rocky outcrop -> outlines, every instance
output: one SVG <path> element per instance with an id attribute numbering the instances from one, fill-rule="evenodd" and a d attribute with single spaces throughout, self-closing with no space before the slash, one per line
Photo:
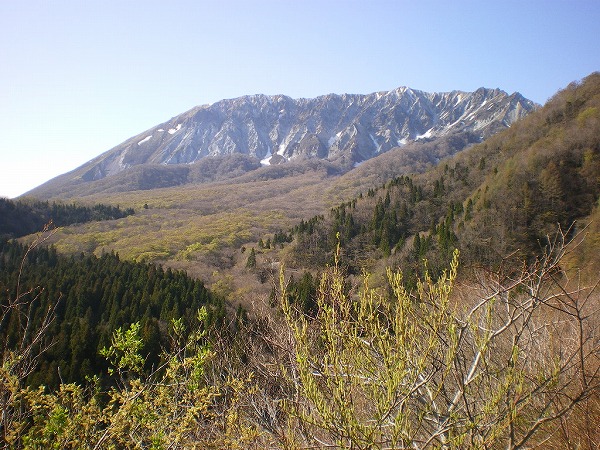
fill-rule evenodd
<path id="1" fill-rule="evenodd" d="M 403 87 L 392 91 L 361 95 L 327 95 L 311 99 L 294 99 L 281 95 L 274 96 L 258 95 L 246 96 L 197 107 L 138 135 L 117 146 L 81 167 L 81 178 L 85 181 L 99 180 L 139 164 L 191 164 L 205 157 L 226 155 L 239 153 L 257 158 L 263 165 L 280 164 L 293 159 L 306 158 L 319 158 L 334 161 L 343 159 L 346 164 L 355 164 L 412 141 L 429 140 L 455 133 L 466 132 L 474 133 L 482 140 L 535 109 L 535 104 L 516 93 L 509 95 L 502 90 L 481 88 L 473 92 L 428 93 Z"/>

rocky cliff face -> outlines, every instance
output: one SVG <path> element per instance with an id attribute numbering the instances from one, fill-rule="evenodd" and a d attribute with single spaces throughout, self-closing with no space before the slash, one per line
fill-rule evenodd
<path id="1" fill-rule="evenodd" d="M 509 95 L 502 90 L 481 88 L 473 92 L 428 93 L 404 87 L 392 91 L 361 95 L 327 95 L 311 99 L 294 99 L 281 95 L 274 96 L 256 95 L 237 98 L 197 107 L 126 141 L 77 169 L 83 181 L 99 180 L 134 166 L 146 164 L 190 164 L 208 156 L 220 156 L 238 153 L 257 158 L 264 165 L 283 163 L 290 160 L 304 158 L 318 158 L 338 161 L 349 167 L 396 147 L 401 147 L 411 141 L 427 140 L 456 133 L 470 132 L 482 139 L 505 127 L 535 109 L 535 104 L 516 93 Z"/>

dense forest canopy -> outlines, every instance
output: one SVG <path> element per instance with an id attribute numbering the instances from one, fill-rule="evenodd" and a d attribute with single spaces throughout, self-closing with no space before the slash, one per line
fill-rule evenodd
<path id="1" fill-rule="evenodd" d="M 207 326 L 221 321 L 225 315 L 223 301 L 211 294 L 200 281 L 192 279 L 183 273 L 147 264 L 124 261 L 115 254 L 106 254 L 100 257 L 92 255 L 61 256 L 51 247 L 38 246 L 31 247 L 11 241 L 0 241 L 0 303 L 5 314 L 0 325 L 0 339 L 8 349 L 16 347 L 27 329 L 38 329 L 42 324 L 47 312 L 52 311 L 53 319 L 47 330 L 48 349 L 39 358 L 37 367 L 28 377 L 27 384 L 35 386 L 42 384 L 55 389 L 62 382 L 83 382 L 87 377 L 105 372 L 106 368 L 105 360 L 99 354 L 100 349 L 110 345 L 111 335 L 117 329 L 139 321 L 145 344 L 142 350 L 148 367 L 158 364 L 160 352 L 166 341 L 166 330 L 173 319 L 183 318 L 188 329 L 199 308 L 205 306 L 209 313 L 206 319 Z M 9 306 L 16 298 L 21 306 L 11 311 Z"/>
<path id="2" fill-rule="evenodd" d="M 59 227 L 94 221 L 118 219 L 134 214 L 134 210 L 130 208 L 122 210 L 117 206 L 98 204 L 91 206 L 83 206 L 74 204 L 53 203 L 31 200 L 22 200 L 14 201 L 0 197 L 0 237 L 19 237 L 38 232 L 51 222 L 53 226 Z"/>

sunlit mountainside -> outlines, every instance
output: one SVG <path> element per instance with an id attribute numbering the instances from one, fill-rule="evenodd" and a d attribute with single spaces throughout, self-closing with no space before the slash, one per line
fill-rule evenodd
<path id="1" fill-rule="evenodd" d="M 329 95 L 316 98 L 295 100 L 282 96 L 248 96 L 196 108 L 127 141 L 77 169 L 34 189 L 29 195 L 39 198 L 119 205 L 136 210 L 136 215 L 119 222 L 101 222 L 60 230 L 53 239 L 60 250 L 68 252 L 118 252 L 122 257 L 166 263 L 207 278 L 215 271 L 232 267 L 239 255 L 239 247 L 247 242 L 255 242 L 264 235 L 292 227 L 300 220 L 307 219 L 403 173 L 422 172 L 439 161 L 506 127 L 536 107 L 517 93 L 510 95 L 498 89 L 480 89 L 472 93 L 456 91 L 440 94 L 400 88 L 394 91 L 365 95 Z M 376 164 L 380 157 L 393 163 Z"/>
<path id="2" fill-rule="evenodd" d="M 284 96 L 255 95 L 220 101 L 211 105 L 199 106 L 128 140 L 80 167 L 33 190 L 31 194 L 39 198 L 80 196 L 97 192 L 125 191 L 166 187 L 232 177 L 265 166 L 315 158 L 330 161 L 345 172 L 366 160 L 411 142 L 435 139 L 441 137 L 460 136 L 466 144 L 480 141 L 535 109 L 535 105 L 517 93 L 510 95 L 498 89 L 479 89 L 473 92 L 428 93 L 403 87 L 392 91 L 361 95 L 327 95 L 311 99 L 294 99 Z M 224 157 L 236 155 L 234 159 Z"/>

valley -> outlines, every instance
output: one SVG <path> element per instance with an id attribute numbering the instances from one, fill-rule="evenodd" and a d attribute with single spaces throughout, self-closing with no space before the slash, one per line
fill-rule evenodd
<path id="1" fill-rule="evenodd" d="M 56 325 L 71 367 L 79 367 L 77 344 L 89 321 L 103 334 L 94 341 L 113 369 L 98 380 L 116 408 L 103 410 L 71 386 L 74 401 L 88 406 L 63 413 L 105 418 L 105 428 L 89 431 L 89 442 L 108 432 L 115 446 L 126 445 L 119 414 L 137 407 L 138 396 L 154 417 L 165 413 L 186 418 L 172 436 L 168 423 L 157 421 L 149 436 L 138 425 L 152 420 L 141 412 L 128 415 L 141 440 L 243 448 L 268 445 L 274 448 L 404 448 L 404 444 L 417 448 L 515 448 L 547 442 L 548 448 L 564 448 L 574 434 L 591 450 L 600 435 L 600 376 L 597 278 L 600 267 L 600 74 L 594 73 L 577 83 L 572 83 L 539 108 L 518 95 L 483 89 L 473 93 L 427 94 L 405 88 L 371 96 L 328 96 L 295 102 L 285 97 L 251 96 L 197 108 L 134 137 L 79 168 L 29 192 L 30 198 L 87 205 L 105 204 L 135 213 L 61 226 L 44 238 L 55 253 L 37 259 L 69 258 L 84 278 L 92 276 L 83 267 L 119 259 L 133 265 L 117 278 L 125 293 L 129 270 L 135 272 L 141 296 L 133 304 L 154 347 L 144 356 L 160 367 L 115 357 L 134 349 L 136 318 L 125 302 L 111 298 L 110 330 L 93 318 L 93 302 L 85 316 L 73 312 Z M 300 109 L 300 129 L 288 134 L 281 154 L 272 151 L 284 141 L 269 141 L 259 126 L 274 114 Z M 16 316 L 28 312 L 7 296 L 2 317 L 13 331 L 3 333 L 5 356 L 20 336 Z M 94 301 L 102 297 L 98 286 L 112 286 L 109 269 L 104 277 L 71 292 L 77 306 L 77 292 L 94 292 Z M 18 250 L 6 251 L 1 263 L 29 279 L 26 265 L 13 260 Z M 2 288 L 18 298 L 20 278 L 13 273 Z M 31 415 L 30 440 L 38 427 L 49 427 L 44 416 Z M 194 299 L 196 318 L 173 295 Z M 169 130 L 155 148 L 144 148 L 160 130 Z M 236 138 L 254 134 L 259 137 L 242 148 Z M 205 145 L 193 139 L 208 130 L 215 131 Z M 373 149 L 389 130 L 389 148 Z M 343 116 L 323 113 L 339 103 Z M 27 262 L 26 247 L 36 236 L 20 237 Z M 378 108 L 396 111 L 388 117 L 371 113 Z M 405 109 L 402 115 L 389 102 L 393 96 Z M 432 104 L 458 107 L 435 113 Z M 166 281 L 156 281 L 155 267 L 160 266 Z M 182 403 L 197 408 L 191 416 L 183 412 Z M 229 149 L 214 156 L 203 147 Z M 318 110 L 313 123 L 303 107 Z M 369 139 L 367 112 L 376 131 Z M 83 383 L 74 368 L 69 382 Z M 48 392 L 47 404 L 64 401 Z M 334 148 L 332 136 L 350 144 Z M 33 394 L 27 394 L 32 406 L 43 402 Z M 192 153 L 203 158 L 172 162 Z M 227 116 L 217 128 L 213 114 Z M 273 130 L 299 125 L 279 123 Z M 232 124 L 241 115 L 244 127 Z M 188 137 L 173 141 L 180 131 Z"/>

